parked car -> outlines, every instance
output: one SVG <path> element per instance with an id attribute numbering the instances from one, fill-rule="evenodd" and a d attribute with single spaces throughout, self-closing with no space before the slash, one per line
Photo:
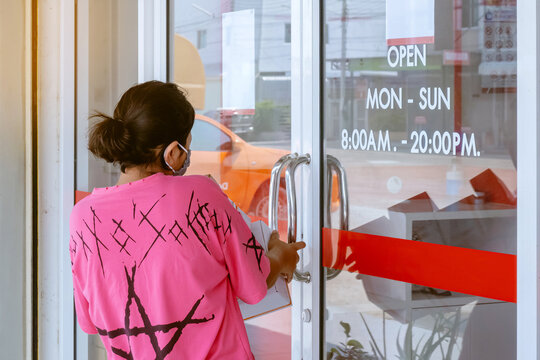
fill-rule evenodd
<path id="1" fill-rule="evenodd" d="M 266 218 L 268 216 L 269 186 L 272 167 L 279 158 L 289 153 L 289 151 L 255 146 L 249 144 L 225 126 L 208 117 L 197 114 L 192 131 L 192 157 L 191 164 L 188 170 L 188 174 L 210 174 L 216 179 L 225 193 L 244 211 L 250 215 Z M 282 177 L 279 193 L 278 219 L 283 220 L 287 218 L 285 184 Z"/>
<path id="2" fill-rule="evenodd" d="M 249 111 L 243 110 L 229 110 L 222 109 L 205 112 L 204 116 L 213 119 L 230 130 L 236 135 L 245 140 L 249 141 L 254 134 L 255 129 L 254 126 L 254 110 Z"/>

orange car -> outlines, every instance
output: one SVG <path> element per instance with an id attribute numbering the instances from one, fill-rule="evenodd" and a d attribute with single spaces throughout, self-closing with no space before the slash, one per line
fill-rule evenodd
<path id="1" fill-rule="evenodd" d="M 220 185 L 222 189 L 233 202 L 249 215 L 265 218 L 268 216 L 269 188 L 272 167 L 281 157 L 291 152 L 287 150 L 259 147 L 249 144 L 225 126 L 210 118 L 196 113 L 195 122 L 192 130 L 191 157 L 191 164 L 188 170 L 187 174 L 211 175 Z M 283 173 L 280 182 L 278 209 L 278 220 L 287 220 L 287 212 L 285 183 Z M 337 177 L 334 173 L 331 210 L 334 211 L 339 206 L 338 185 Z"/>
<path id="2" fill-rule="evenodd" d="M 186 174 L 211 175 L 219 184 L 230 199 L 249 215 L 265 218 L 268 216 L 269 188 L 272 167 L 278 159 L 291 152 L 285 150 L 257 147 L 249 144 L 242 139 L 225 126 L 210 118 L 197 114 L 192 131 L 191 156 L 191 164 Z M 286 193 L 283 173 L 280 182 L 278 216 L 278 220 L 287 220 Z M 332 203 L 331 208 L 333 212 L 339 205 L 337 186 L 337 178 L 334 174 L 333 180 Z M 77 191 L 75 196 L 77 202 L 91 193 Z"/>
<path id="3" fill-rule="evenodd" d="M 267 218 L 268 214 L 269 184 L 272 167 L 279 158 L 291 152 L 290 151 L 252 146 L 246 142 L 226 127 L 213 119 L 197 114 L 192 131 L 191 156 L 191 163 L 187 174 L 209 174 L 213 176 L 227 195 L 244 211 L 250 215 Z M 281 221 L 286 219 L 286 193 L 283 179 L 280 187 L 278 217 Z"/>

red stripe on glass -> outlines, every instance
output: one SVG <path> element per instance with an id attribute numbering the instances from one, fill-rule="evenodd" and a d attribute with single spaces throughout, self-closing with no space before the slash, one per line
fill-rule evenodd
<path id="1" fill-rule="evenodd" d="M 91 194 L 92 193 L 88 192 L 76 190 L 75 193 L 75 204 L 82 200 L 83 199 Z"/>
<path id="2" fill-rule="evenodd" d="M 387 39 L 387 45 L 390 46 L 410 45 L 425 44 L 430 44 L 434 43 L 434 36 L 428 36 L 424 37 L 417 37 L 405 38 L 391 39 Z"/>
<path id="3" fill-rule="evenodd" d="M 323 228 L 322 234 L 323 246 L 323 266 L 421 285 L 446 290 L 515 303 L 517 294 L 517 257 L 513 255 L 442 245 L 388 237 Z"/>

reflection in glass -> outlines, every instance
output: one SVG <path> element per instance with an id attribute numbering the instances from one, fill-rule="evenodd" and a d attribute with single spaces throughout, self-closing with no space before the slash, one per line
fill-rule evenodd
<path id="1" fill-rule="evenodd" d="M 220 185 L 223 190 L 242 210 L 253 218 L 268 218 L 269 182 L 273 165 L 281 157 L 290 153 L 291 101 L 290 0 L 250 0 L 236 1 L 204 0 L 189 2 L 176 0 L 174 6 L 174 33 L 175 38 L 174 81 L 187 90 L 189 98 L 197 113 L 192 133 L 192 149 L 191 164 L 187 174 L 210 174 Z M 256 358 L 263 357 L 285 359 L 290 358 L 291 339 L 290 308 L 247 321 L 246 322 L 250 344 Z M 278 220 L 286 220 L 286 200 L 285 183 L 282 179 L 279 191 Z"/>
<path id="2" fill-rule="evenodd" d="M 423 8 L 416 8 L 411 1 L 368 1 L 326 0 L 324 6 L 328 40 L 324 47 L 324 155 L 334 156 L 346 170 L 349 208 L 349 227 L 344 229 L 337 209 L 326 214 L 326 227 L 365 235 L 363 240 L 374 246 L 379 245 L 375 236 L 516 255 L 516 14 L 515 1 L 421 1 Z M 366 261 L 358 263 L 370 249 L 357 245 L 360 239 L 352 235 L 349 241 L 326 241 L 323 230 L 323 257 L 328 273 L 335 273 L 331 268 L 343 270 L 336 277 L 325 282 L 325 298 L 328 318 L 324 325 L 326 352 L 330 359 L 516 359 L 516 309 L 514 303 L 482 296 L 473 288 L 467 293 L 437 286 L 437 276 L 432 284 L 417 285 L 395 279 L 419 277 L 414 268 L 394 268 L 392 264 L 382 262 L 369 269 L 371 275 L 366 275 Z M 400 22 L 424 23 L 426 17 L 433 16 L 433 21 L 411 36 Z M 401 7 L 397 20 L 387 21 L 396 13 L 393 3 Z M 455 263 L 445 270 L 460 269 L 465 264 Z M 395 272 L 399 277 L 385 278 L 385 272 Z M 384 260 L 385 250 L 381 248 L 378 255 Z M 501 281 L 497 288 L 512 286 Z M 328 179 L 325 185 L 327 193 L 331 192 Z M 464 278 L 458 288 L 469 280 Z M 404 259 L 412 255 L 403 252 Z M 422 264 L 422 258 L 413 260 Z"/>
<path id="3" fill-rule="evenodd" d="M 113 2 L 101 0 L 88 2 L 88 30 L 80 33 L 87 34 L 88 38 L 81 42 L 88 46 L 88 50 L 81 44 L 79 51 L 85 58 L 80 57 L 79 62 L 88 66 L 80 67 L 80 85 L 88 88 L 79 88 L 78 100 L 79 114 L 79 132 L 77 141 L 79 145 L 77 190 L 90 191 L 96 187 L 105 187 L 116 183 L 120 173 L 119 167 L 97 158 L 87 151 L 87 131 L 98 119 L 88 118 L 97 112 L 112 115 L 117 102 L 125 91 L 137 83 L 138 76 L 137 47 L 137 22 L 132 19 L 137 19 L 137 5 L 128 0 L 122 0 Z M 88 77 L 85 83 L 85 76 Z M 85 69 L 88 73 L 84 74 Z"/>
<path id="4" fill-rule="evenodd" d="M 175 82 L 186 89 L 200 119 L 193 130 L 194 148 L 192 165 L 189 170 L 190 174 L 211 174 L 220 184 L 229 197 L 248 214 L 260 217 L 267 217 L 268 189 L 271 168 L 278 159 L 290 151 L 290 1 L 276 1 L 245 1 L 241 2 L 205 1 L 194 3 L 176 1 L 175 6 Z M 195 135 L 204 132 L 204 136 L 196 140 Z M 225 146 L 216 147 L 218 142 Z M 219 142 L 212 137 L 219 136 Z M 209 144 L 216 141 L 216 145 Z"/>
<path id="5" fill-rule="evenodd" d="M 118 0 L 113 2 L 106 0 L 93 0 L 87 2 L 88 13 L 82 13 L 81 8 L 79 16 L 88 18 L 88 30 L 83 27 L 87 25 L 82 21 L 78 24 L 79 28 L 78 59 L 79 64 L 78 73 L 79 85 L 77 97 L 78 116 L 77 123 L 78 130 L 77 141 L 78 145 L 77 158 L 77 190 L 84 191 L 91 191 L 96 187 L 106 187 L 116 183 L 120 173 L 119 167 L 94 157 L 87 149 L 87 129 L 91 127 L 96 119 L 88 119 L 93 113 L 98 112 L 112 115 L 117 102 L 122 94 L 129 88 L 137 83 L 138 76 L 137 47 L 137 3 L 130 0 Z M 92 360 L 106 359 L 106 351 L 98 335 L 88 335 L 88 358 Z"/>

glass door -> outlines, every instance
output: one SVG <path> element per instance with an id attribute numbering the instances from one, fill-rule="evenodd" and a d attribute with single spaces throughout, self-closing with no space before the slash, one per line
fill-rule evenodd
<path id="1" fill-rule="evenodd" d="M 79 2 L 79 28 L 77 189 L 86 191 L 115 182 L 119 170 L 91 158 L 84 146 L 89 114 L 94 110 L 110 113 L 120 94 L 135 83 L 155 78 L 165 80 L 163 68 L 168 68 L 168 78 L 186 89 L 196 110 L 191 174 L 211 174 L 233 201 L 253 219 L 268 218 L 271 172 L 277 160 L 294 152 L 296 171 L 283 171 L 278 178 L 276 219 L 284 240 L 290 236 L 285 231 L 294 221 L 295 237 L 308 242 L 290 289 L 293 306 L 246 322 L 255 358 L 304 359 L 516 359 L 516 145 L 517 69 L 516 1 L 507 0 L 471 1 L 400 0 L 246 1 L 204 0 L 192 1 L 170 0 L 165 13 L 152 14 L 152 2 Z M 77 350 L 81 358 L 103 359 L 100 340 L 78 333 Z M 169 66 L 163 66 L 164 33 L 141 30 L 143 24 L 164 25 L 169 17 Z M 286 204 L 297 199 L 297 215 L 291 219 Z M 296 194 L 287 193 L 287 183 L 296 185 Z"/>
<path id="2" fill-rule="evenodd" d="M 124 0 L 111 2 L 106 0 L 93 1 L 83 0 L 77 3 L 77 118 L 76 129 L 77 133 L 76 144 L 76 201 L 96 187 L 107 187 L 116 183 L 120 174 L 120 168 L 95 157 L 88 150 L 88 130 L 96 120 L 89 117 L 97 112 L 112 114 L 117 103 L 123 93 L 138 82 L 139 75 L 138 68 L 142 61 L 137 55 L 138 46 L 140 42 L 138 18 L 139 12 L 137 1 Z M 99 336 L 86 334 L 76 324 L 76 359 L 103 360 L 107 358 L 106 351 Z"/>
<path id="3" fill-rule="evenodd" d="M 321 309 L 322 359 L 516 359 L 516 217 L 517 195 L 516 157 L 517 101 L 516 0 L 471 1 L 399 0 L 325 0 L 323 4 L 322 59 L 322 162 L 326 173 L 334 173 L 338 180 L 326 175 L 323 187 L 322 250 Z M 332 206 L 332 189 L 338 186 L 342 195 L 337 206 Z"/>
<path id="4" fill-rule="evenodd" d="M 174 82 L 185 90 L 196 111 L 196 118 L 193 133 L 191 165 L 188 174 L 210 174 L 218 181 L 226 194 L 253 220 L 268 218 L 270 172 L 277 159 L 291 152 L 291 0 L 264 0 L 232 1 L 218 0 L 182 1 L 124 0 L 115 2 L 79 0 L 77 10 L 77 167 L 76 188 L 79 199 L 94 188 L 114 185 L 120 174 L 120 168 L 93 157 L 87 150 L 87 133 L 94 120 L 88 118 L 95 112 L 111 114 L 121 95 L 134 84 L 154 79 Z M 281 310 L 245 321 L 251 346 L 256 358 L 291 358 L 291 306 Z M 86 334 L 77 327 L 77 358 L 95 360 L 107 358 L 100 336 Z M 286 204 L 285 173 L 279 178 L 277 220 L 282 238 L 286 238 Z"/>
<path id="5" fill-rule="evenodd" d="M 268 213 L 271 171 L 274 165 L 279 159 L 291 152 L 291 0 L 250 0 L 240 1 L 206 0 L 188 1 L 176 0 L 170 2 L 172 28 L 170 32 L 172 49 L 169 67 L 171 74 L 170 80 L 186 90 L 190 101 L 196 110 L 196 118 L 192 133 L 192 156 L 188 174 L 211 175 L 234 203 L 254 220 L 267 219 Z M 246 320 L 245 324 L 253 353 L 256 359 L 291 359 L 291 308 L 288 307 L 269 314 Z M 287 218 L 286 206 L 285 173 L 279 176 L 277 189 L 278 201 L 277 222 L 281 231 L 281 238 L 286 239 L 285 226 Z"/>

